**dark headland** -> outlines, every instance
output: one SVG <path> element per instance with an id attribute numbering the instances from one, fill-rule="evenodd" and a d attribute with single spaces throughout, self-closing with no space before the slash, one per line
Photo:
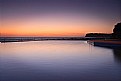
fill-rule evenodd
<path id="1" fill-rule="evenodd" d="M 106 47 L 111 48 L 121 48 L 121 23 L 118 23 L 114 26 L 113 33 L 109 34 L 101 33 L 90 33 L 86 34 L 86 37 L 98 37 L 107 38 L 104 40 L 105 39 L 101 40 L 89 40 L 88 43 L 93 45 L 96 46 Z"/>

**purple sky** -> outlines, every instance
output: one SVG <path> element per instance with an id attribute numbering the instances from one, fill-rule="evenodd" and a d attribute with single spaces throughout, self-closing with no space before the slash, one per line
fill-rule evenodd
<path id="1" fill-rule="evenodd" d="M 6 26 L 4 26 L 4 24 L 8 24 L 8 22 L 12 20 L 16 20 L 20 19 L 20 21 L 23 17 L 23 20 L 31 20 L 36 18 L 36 22 L 38 18 L 42 20 L 38 20 L 38 22 L 43 20 L 44 19 L 49 21 L 48 19 L 52 20 L 57 18 L 58 22 L 62 20 L 60 19 L 63 18 L 62 21 L 65 20 L 68 22 L 69 21 L 70 23 L 74 21 L 79 23 L 77 24 L 83 23 L 79 26 L 81 27 L 80 29 L 84 28 L 80 26 L 84 23 L 81 21 L 86 20 L 83 22 L 88 24 L 92 23 L 93 25 L 89 27 L 91 28 L 95 23 L 98 29 L 97 20 L 100 26 L 100 24 L 104 24 L 103 28 L 102 26 L 103 30 L 106 27 L 107 30 L 109 29 L 108 33 L 111 32 L 112 28 L 117 22 L 121 22 L 121 1 L 119 0 L 0 0 L 0 22 L 2 23 L 0 27 L 3 31 L 1 32 L 7 32 L 8 30 L 5 31 L 4 27 L 8 28 L 7 27 L 12 29 L 12 26 L 9 27 L 8 25 Z M 96 30 L 91 30 L 90 32 L 96 32 Z M 90 28 L 88 28 L 89 24 L 88 26 L 84 26 L 88 29 Z M 85 30 L 85 32 L 89 32 L 88 31 Z M 101 32 L 98 30 L 97 30 L 97 32 Z M 102 32 L 106 32 L 107 31 L 102 31 Z M 90 21 L 94 21 L 93 23 Z M 38 24 L 40 23 L 35 23 Z M 40 29 L 42 28 L 41 26 Z M 75 30 L 74 32 L 76 32 Z M 16 26 L 17 28 L 17 25 Z M 76 30 L 76 27 L 75 28 Z"/>

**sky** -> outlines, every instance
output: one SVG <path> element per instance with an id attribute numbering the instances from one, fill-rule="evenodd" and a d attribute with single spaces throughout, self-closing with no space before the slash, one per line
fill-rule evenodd
<path id="1" fill-rule="evenodd" d="M 121 1 L 119 0 L 0 0 L 0 32 L 2 36 L 83 36 L 87 33 L 112 33 L 112 29 L 113 29 L 115 24 L 119 22 L 121 22 Z"/>

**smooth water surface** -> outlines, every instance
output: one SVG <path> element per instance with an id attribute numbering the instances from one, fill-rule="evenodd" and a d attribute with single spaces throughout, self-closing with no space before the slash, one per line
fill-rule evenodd
<path id="1" fill-rule="evenodd" d="M 35 42 L 28 42 L 4 43 L 0 43 L 0 81 L 121 81 L 121 55 L 120 50 L 97 47 L 92 46 L 86 43 L 86 41 L 39 41 Z"/>

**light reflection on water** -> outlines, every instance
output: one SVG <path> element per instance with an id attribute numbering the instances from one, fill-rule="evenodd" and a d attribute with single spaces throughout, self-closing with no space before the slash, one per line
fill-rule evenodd
<path id="1" fill-rule="evenodd" d="M 94 47 L 86 43 L 86 41 L 41 41 L 37 42 L 29 42 L 9 43 L 1 43 L 0 46 L 0 81 L 88 81 L 92 80 L 95 81 L 99 80 L 104 81 L 104 80 L 120 81 L 121 79 L 120 74 L 121 76 L 121 54 L 120 56 L 121 51 L 120 51 L 116 49 L 111 49 L 98 47 Z"/>

